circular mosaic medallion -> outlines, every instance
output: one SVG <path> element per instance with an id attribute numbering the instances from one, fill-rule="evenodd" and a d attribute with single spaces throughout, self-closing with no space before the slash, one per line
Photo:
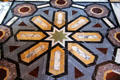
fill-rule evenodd
<path id="1" fill-rule="evenodd" d="M 88 15 L 94 17 L 98 18 L 102 18 L 108 16 L 109 10 L 104 6 L 96 4 L 92 5 L 89 6 L 85 8 L 87 9 L 85 9 Z"/>
<path id="2" fill-rule="evenodd" d="M 4 26 L 0 26 L 0 43 L 1 43 L 8 39 L 11 34 L 10 29 Z"/>
<path id="3" fill-rule="evenodd" d="M 13 11 L 14 11 L 14 15 L 16 15 L 22 17 L 29 16 L 33 14 L 36 10 L 36 7 L 32 4 L 20 4 L 16 6 Z"/>
<path id="4" fill-rule="evenodd" d="M 97 65 L 96 69 L 98 69 L 94 72 L 96 73 L 94 77 L 95 80 L 120 80 L 120 66 L 119 66 L 116 64 L 112 62 L 104 62 L 104 63 Z"/>
<path id="5" fill-rule="evenodd" d="M 120 46 L 120 28 L 115 28 L 117 29 L 113 29 L 109 31 L 108 37 L 109 39 L 114 45 L 119 46 Z"/>
<path id="6" fill-rule="evenodd" d="M 66 8 L 70 6 L 72 2 L 70 1 L 72 0 L 51 0 L 51 2 L 50 2 L 53 7 L 60 8 Z"/>
<path id="7" fill-rule="evenodd" d="M 17 76 L 16 65 L 12 63 L 7 61 L 8 60 L 0 60 L 0 80 L 15 80 L 15 79 Z"/>

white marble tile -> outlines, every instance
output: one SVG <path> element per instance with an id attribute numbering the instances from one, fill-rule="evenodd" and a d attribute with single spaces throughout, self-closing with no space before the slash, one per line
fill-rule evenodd
<path id="1" fill-rule="evenodd" d="M 116 63 L 120 64 L 120 48 L 118 48 L 117 51 L 115 61 Z"/>
<path id="2" fill-rule="evenodd" d="M 74 4 L 71 5 L 74 7 L 76 7 L 81 9 L 85 9 L 85 6 L 78 5 Z"/>
<path id="3" fill-rule="evenodd" d="M 115 13 L 119 23 L 120 25 L 120 3 L 111 3 Z"/>
<path id="4" fill-rule="evenodd" d="M 56 70 L 60 70 L 60 61 L 61 57 L 59 56 L 61 56 L 61 52 L 59 50 L 55 52 L 55 56 L 54 63 L 54 69 Z"/>
<path id="5" fill-rule="evenodd" d="M 115 27 L 113 23 L 112 25 L 112 22 L 107 18 L 103 18 L 104 22 L 111 28 L 114 28 Z"/>
<path id="6" fill-rule="evenodd" d="M 13 24 L 13 23 L 19 18 L 15 16 L 5 25 L 9 26 Z"/>
<path id="7" fill-rule="evenodd" d="M 37 8 L 42 8 L 50 6 L 50 4 L 46 4 L 42 5 L 38 5 Z"/>
<path id="8" fill-rule="evenodd" d="M 9 9 L 11 4 L 13 3 L 11 2 L 0 2 L 0 24 L 1 24 Z"/>

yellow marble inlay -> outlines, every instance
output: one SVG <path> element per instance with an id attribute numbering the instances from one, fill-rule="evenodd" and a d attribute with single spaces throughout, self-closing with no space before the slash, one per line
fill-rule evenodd
<path id="1" fill-rule="evenodd" d="M 51 30 L 52 25 L 46 20 L 40 16 L 36 16 L 32 18 L 32 22 L 37 25 L 37 26 L 43 30 Z"/>
<path id="2" fill-rule="evenodd" d="M 46 37 L 46 36 L 43 32 L 39 32 L 29 31 L 20 31 L 17 35 L 17 39 L 20 40 L 40 40 Z"/>
<path id="3" fill-rule="evenodd" d="M 76 57 L 86 65 L 88 65 L 94 62 L 95 58 L 95 56 L 91 54 L 93 53 L 89 52 L 84 48 L 83 47 L 76 43 L 68 43 L 68 50 Z"/>
<path id="4" fill-rule="evenodd" d="M 120 35 L 120 32 L 116 32 L 114 35 L 114 37 L 119 43 L 120 41 L 117 37 L 117 35 Z"/>
<path id="5" fill-rule="evenodd" d="M 61 47 L 57 46 L 55 48 L 51 50 L 50 57 L 50 63 L 49 72 L 53 74 L 53 75 L 57 75 L 61 74 L 65 72 L 65 52 Z M 55 60 L 59 57 L 60 57 L 60 59 L 57 64 L 55 64 Z M 55 58 L 55 54 L 57 54 L 57 51 L 60 55 L 61 56 L 56 56 Z M 56 65 L 58 67 L 60 68 L 56 70 L 54 66 Z M 59 63 L 59 61 L 60 61 L 60 62 Z"/>
<path id="6" fill-rule="evenodd" d="M 5 31 L 2 29 L 0 29 L 1 33 L 2 31 L 2 36 L 0 38 L 1 40 L 5 35 Z"/>
<path id="7" fill-rule="evenodd" d="M 110 2 L 120 2 L 120 0 L 110 0 Z"/>
<path id="8" fill-rule="evenodd" d="M 0 69 L 4 69 L 6 72 L 6 78 L 5 76 L 4 80 L 8 80 L 9 74 L 10 73 L 8 68 L 4 67 L 5 66 L 0 66 Z"/>
<path id="9" fill-rule="evenodd" d="M 61 28 L 64 24 L 65 26 L 66 19 L 65 12 L 59 11 L 57 12 L 55 12 L 55 16 L 54 23 L 58 28 Z"/>
<path id="10" fill-rule="evenodd" d="M 71 23 L 68 25 L 67 30 L 70 31 L 75 31 L 87 24 L 89 21 L 86 17 L 79 17 L 79 18 L 75 20 Z"/>
<path id="11" fill-rule="evenodd" d="M 27 62 L 25 63 L 29 63 L 37 57 L 41 55 L 46 51 L 47 51 L 49 46 L 49 42 L 41 42 L 37 44 L 31 48 L 27 50 L 20 55 L 22 61 Z"/>
<path id="12" fill-rule="evenodd" d="M 104 79 L 102 80 L 106 80 L 107 74 L 113 72 L 119 74 L 120 74 L 120 72 L 118 72 L 114 70 L 109 70 L 104 73 L 104 78 L 103 76 Z"/>
<path id="13" fill-rule="evenodd" d="M 72 36 L 75 40 L 79 41 L 83 41 L 92 42 L 96 42 L 101 41 L 102 37 L 99 33 L 93 32 L 77 32 Z"/>
<path id="14" fill-rule="evenodd" d="M 8 2 L 10 0 L 1 0 L 4 2 Z"/>

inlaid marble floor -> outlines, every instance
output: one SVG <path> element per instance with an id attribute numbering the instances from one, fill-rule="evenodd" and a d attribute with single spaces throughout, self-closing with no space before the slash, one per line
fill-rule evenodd
<path id="1" fill-rule="evenodd" d="M 120 0 L 62 0 L 20 0 L 12 1 L 2 0 L 5 2 L 0 2 L 0 42 L 0 80 L 120 80 L 120 22 Z"/>

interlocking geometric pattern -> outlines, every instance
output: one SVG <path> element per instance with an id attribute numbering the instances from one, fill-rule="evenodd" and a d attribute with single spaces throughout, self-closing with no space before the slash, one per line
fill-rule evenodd
<path id="1" fill-rule="evenodd" d="M 1 77 L 0 75 L 0 80 L 4 78 L 5 79 L 12 80 L 8 78 L 13 75 L 8 73 L 14 72 L 14 76 L 13 79 L 34 80 L 47 80 L 47 79 L 51 80 L 55 79 L 60 80 L 106 80 L 112 79 L 115 80 L 119 80 L 120 67 L 116 62 L 118 61 L 117 57 L 115 58 L 119 53 L 120 31 L 118 27 L 118 24 L 116 20 L 115 15 L 110 4 L 106 2 L 107 3 L 87 3 L 81 2 L 83 3 L 77 2 L 77 3 L 70 0 L 52 0 L 49 2 L 14 2 L 9 11 L 5 19 L 0 27 L 0 52 L 2 57 L 0 61 L 0 72 L 5 74 Z M 9 65 L 9 64 L 14 65 L 13 71 Z M 6 61 L 5 65 L 3 66 L 3 61 Z"/>

